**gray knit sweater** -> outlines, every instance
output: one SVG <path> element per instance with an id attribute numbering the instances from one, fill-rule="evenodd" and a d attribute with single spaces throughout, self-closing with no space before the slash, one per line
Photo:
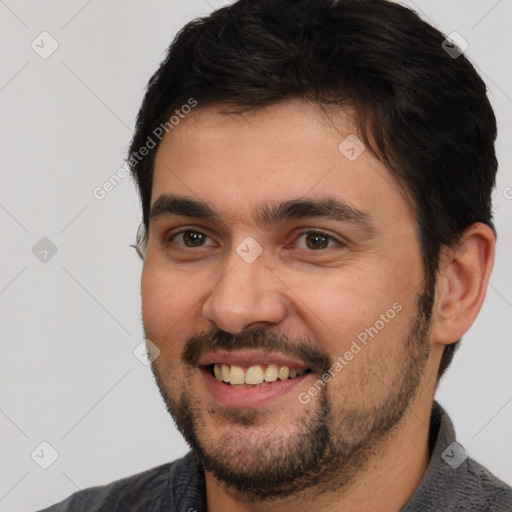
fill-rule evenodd
<path id="1" fill-rule="evenodd" d="M 449 416 L 438 403 L 434 402 L 431 420 L 430 437 L 431 458 L 421 483 L 404 508 L 400 512 L 471 512 L 475 511 L 500 512 L 512 512 L 512 488 L 491 474 L 487 469 L 471 458 L 466 456 L 465 450 L 456 442 L 454 428 Z M 86 489 L 73 494 L 63 501 L 40 512 L 206 512 L 206 502 L 204 473 L 192 454 L 188 453 L 185 457 L 175 461 L 117 481 L 105 486 Z"/>

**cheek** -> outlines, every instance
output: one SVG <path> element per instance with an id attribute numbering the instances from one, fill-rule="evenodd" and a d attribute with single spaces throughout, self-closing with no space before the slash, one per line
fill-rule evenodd
<path id="1" fill-rule="evenodd" d="M 180 356 L 185 342 L 192 331 L 189 325 L 195 309 L 198 305 L 198 295 L 194 291 L 195 287 L 187 280 L 168 272 L 162 272 L 149 265 L 145 265 L 142 275 L 141 287 L 142 305 L 142 316 L 147 338 L 157 345 L 162 352 L 174 358 Z"/>
<path id="2" fill-rule="evenodd" d="M 295 301 L 296 307 L 300 308 L 304 321 L 311 326 L 316 338 L 333 357 L 343 354 L 358 335 L 367 327 L 374 324 L 381 314 L 385 313 L 393 304 L 397 300 L 390 288 L 372 278 L 370 271 L 353 272 L 353 268 L 350 273 L 342 270 L 330 273 L 323 278 L 317 278 L 309 282 L 296 280 L 290 287 L 301 300 Z"/>
<path id="3" fill-rule="evenodd" d="M 319 279 L 316 286 L 304 287 L 297 295 L 305 298 L 302 308 L 303 321 L 308 323 L 318 343 L 330 356 L 332 362 L 331 371 L 332 375 L 329 386 L 332 402 L 337 405 L 342 404 L 347 408 L 360 409 L 362 400 L 369 400 L 369 405 L 385 399 L 390 388 L 382 383 L 394 383 L 401 369 L 400 348 L 408 329 L 411 313 L 414 307 L 408 300 L 406 305 L 391 284 L 372 279 L 365 273 L 356 279 L 348 278 L 328 279 L 322 284 Z"/>

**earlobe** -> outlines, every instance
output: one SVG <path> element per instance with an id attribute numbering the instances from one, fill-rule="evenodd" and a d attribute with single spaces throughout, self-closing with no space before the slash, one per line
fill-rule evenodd
<path id="1" fill-rule="evenodd" d="M 480 310 L 485 297 L 490 276 L 494 262 L 495 244 L 496 240 L 494 231 L 488 226 L 482 223 L 475 223 L 468 227 L 461 236 L 459 244 L 453 247 L 442 249 L 439 262 L 439 267 L 436 288 L 436 298 L 433 311 L 432 342 L 445 345 L 455 342 L 459 339 L 469 330 Z"/>

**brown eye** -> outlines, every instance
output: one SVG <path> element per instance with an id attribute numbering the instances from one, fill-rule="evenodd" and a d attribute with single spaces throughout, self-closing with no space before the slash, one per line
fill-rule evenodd
<path id="1" fill-rule="evenodd" d="M 189 247 L 193 247 L 202 245 L 204 243 L 204 239 L 205 237 L 201 233 L 190 231 L 183 233 L 183 240 L 185 244 Z"/>
<path id="2" fill-rule="evenodd" d="M 307 250 L 313 251 L 326 249 L 337 246 L 343 246 L 343 244 L 330 235 L 320 232 L 312 231 L 308 231 L 300 234 L 296 242 L 296 247 Z"/>
<path id="3" fill-rule="evenodd" d="M 170 241 L 172 241 L 178 245 L 183 246 L 190 248 L 199 247 L 205 245 L 205 241 L 210 238 L 208 236 L 196 231 L 191 230 L 188 230 L 177 233 L 170 237 Z"/>
<path id="4" fill-rule="evenodd" d="M 328 237 L 320 234 L 313 233 L 306 235 L 306 244 L 308 248 L 313 250 L 318 249 L 323 249 L 327 247 L 329 243 Z"/>

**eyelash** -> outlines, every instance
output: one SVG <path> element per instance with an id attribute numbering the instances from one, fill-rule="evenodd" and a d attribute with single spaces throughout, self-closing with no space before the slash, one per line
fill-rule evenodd
<path id="1" fill-rule="evenodd" d="M 324 232 L 317 230 L 307 230 L 299 233 L 295 239 L 295 242 L 302 237 L 308 235 L 318 235 L 324 237 L 328 239 L 328 243 L 333 241 L 339 246 L 344 246 L 345 244 L 341 241 L 330 235 Z M 174 239 L 178 236 L 187 233 L 193 233 L 198 234 L 210 239 L 212 238 L 205 234 L 200 231 L 192 229 L 187 229 L 174 233 L 173 233 L 166 238 L 166 243 L 175 243 Z M 205 246 L 187 247 L 183 245 L 176 244 L 181 248 L 185 250 L 199 249 Z M 321 249 L 303 249 L 312 252 L 321 251 L 325 251 L 326 249 L 333 248 L 328 246 L 327 248 Z"/>

